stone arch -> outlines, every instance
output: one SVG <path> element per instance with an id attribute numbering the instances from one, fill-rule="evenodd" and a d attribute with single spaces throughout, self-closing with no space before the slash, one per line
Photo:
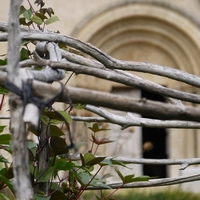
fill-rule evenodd
<path id="1" fill-rule="evenodd" d="M 152 62 L 158 64 L 165 65 L 183 70 L 200 76 L 199 66 L 200 44 L 200 26 L 198 22 L 187 13 L 178 8 L 167 3 L 156 1 L 147 1 L 140 0 L 130 1 L 128 0 L 108 6 L 97 13 L 95 13 L 83 20 L 75 29 L 72 33 L 72 35 L 84 41 L 91 43 L 104 51 L 114 57 L 121 59 Z M 97 83 L 95 78 L 93 78 L 94 84 L 89 85 L 85 79 L 79 77 L 77 84 L 86 87 L 91 87 L 96 89 L 111 90 L 111 84 L 105 81 L 101 81 L 101 85 Z M 168 86 L 174 82 L 167 79 L 157 77 L 156 81 L 161 84 Z M 155 76 L 145 74 L 141 77 L 155 81 Z"/>

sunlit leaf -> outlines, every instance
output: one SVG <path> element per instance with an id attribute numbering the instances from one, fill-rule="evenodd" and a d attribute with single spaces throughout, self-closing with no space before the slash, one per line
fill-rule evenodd
<path id="1" fill-rule="evenodd" d="M 51 17 L 45 21 L 45 24 L 48 25 L 57 21 L 59 21 L 59 18 L 57 16 L 53 16 Z"/>
<path id="2" fill-rule="evenodd" d="M 30 20 L 32 15 L 32 9 L 30 9 L 25 11 L 24 11 L 23 15 L 25 19 Z"/>
<path id="3" fill-rule="evenodd" d="M 32 21 L 37 24 L 39 25 L 43 24 L 43 22 L 41 18 L 35 15 L 32 17 L 31 16 L 31 21 Z"/>

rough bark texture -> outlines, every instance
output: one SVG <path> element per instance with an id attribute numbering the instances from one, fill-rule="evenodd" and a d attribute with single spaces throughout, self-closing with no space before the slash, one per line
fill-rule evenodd
<path id="1" fill-rule="evenodd" d="M 49 160 L 49 142 L 48 144 L 49 138 L 49 128 L 47 126 L 43 125 L 42 126 L 39 139 L 39 157 L 39 172 L 44 171 L 48 168 Z M 40 182 L 39 185 L 39 190 L 42 191 L 43 191 L 44 195 L 48 195 L 49 183 L 50 182 Z"/>
<path id="2" fill-rule="evenodd" d="M 27 139 L 25 124 L 23 121 L 23 103 L 20 98 L 16 95 L 14 94 L 10 94 L 9 97 L 9 102 L 11 114 L 11 117 L 10 130 L 12 134 L 12 138 L 13 158 L 13 170 L 15 179 L 14 180 L 14 185 L 16 193 L 16 196 L 18 200 L 29 200 L 33 199 L 32 187 L 30 181 L 29 167 L 28 160 Z"/>
<path id="3" fill-rule="evenodd" d="M 11 116 L 10 129 L 12 135 L 13 159 L 14 184 L 16 195 L 17 200 L 29 200 L 33 199 L 33 193 L 31 184 L 30 179 L 29 171 L 28 154 L 26 134 L 26 129 L 25 124 L 23 121 L 23 111 L 24 109 L 23 102 L 17 94 L 10 93 L 9 97 L 10 113 Z M 8 31 L 9 35 L 8 40 L 8 62 L 7 73 L 8 71 L 7 77 L 8 81 L 13 83 L 20 88 L 21 82 L 18 76 L 19 70 L 19 57 L 20 59 L 19 51 L 21 43 L 20 29 L 18 19 L 19 14 L 19 10 L 22 0 L 11 0 L 10 3 L 9 29 Z"/>

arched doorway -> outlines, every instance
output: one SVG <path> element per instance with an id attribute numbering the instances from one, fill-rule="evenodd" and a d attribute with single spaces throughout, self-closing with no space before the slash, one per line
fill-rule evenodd
<path id="1" fill-rule="evenodd" d="M 200 53 L 200 25 L 187 13 L 175 6 L 173 6 L 169 3 L 162 1 L 134 0 L 133 1 L 125 0 L 123 2 L 109 5 L 104 9 L 91 15 L 82 21 L 73 32 L 72 35 L 82 40 L 90 43 L 96 46 L 115 58 L 124 60 L 143 61 L 150 62 L 183 70 L 193 74 L 200 75 L 199 67 L 200 63 L 199 57 Z M 170 145 L 169 158 L 185 158 L 188 150 L 192 149 L 192 142 L 195 136 L 193 130 L 168 130 L 169 134 L 168 141 L 168 145 Z M 105 80 L 101 80 L 90 77 L 90 81 L 87 82 L 87 76 L 78 76 L 75 82 L 76 86 L 87 87 L 98 90 L 102 90 L 111 92 L 113 87 L 119 87 L 119 84 L 109 82 Z M 135 73 L 145 79 L 151 80 L 167 87 L 170 87 L 187 91 L 191 91 L 190 87 L 184 84 L 174 84 L 175 82 L 162 77 L 152 76 L 154 75 Z M 176 167 L 172 167 L 170 174 L 177 175 L 178 171 Z M 184 147 L 187 142 L 187 148 Z M 178 137 L 179 141 L 175 142 Z M 184 151 L 179 150 L 185 148 Z M 188 137 L 188 132 L 191 136 Z"/>

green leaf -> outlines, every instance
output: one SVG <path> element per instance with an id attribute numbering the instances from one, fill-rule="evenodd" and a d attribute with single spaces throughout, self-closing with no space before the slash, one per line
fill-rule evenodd
<path id="1" fill-rule="evenodd" d="M 51 196 L 50 200 L 69 200 L 69 198 L 62 192 L 58 190 L 54 192 L 53 193 Z"/>
<path id="2" fill-rule="evenodd" d="M 6 126 L 0 126 L 0 132 L 1 134 Z M 1 88 L 0 87 L 0 89 L 1 89 Z"/>
<path id="3" fill-rule="evenodd" d="M 52 14 L 53 16 L 54 14 L 54 12 L 52 8 L 50 7 L 46 9 L 46 11 L 49 16 L 50 18 Z"/>
<path id="4" fill-rule="evenodd" d="M 37 182 L 45 182 L 49 181 L 52 176 L 54 171 L 54 167 L 52 166 L 53 167 L 48 167 L 48 168 L 41 171 L 37 173 L 36 174 L 36 178 Z"/>
<path id="5" fill-rule="evenodd" d="M 30 141 L 28 141 L 28 148 L 31 149 L 37 146 L 37 143 Z"/>
<path id="6" fill-rule="evenodd" d="M 106 157 L 97 157 L 87 162 L 86 163 L 87 166 L 91 166 L 89 167 L 96 165 L 94 164 L 98 164 L 103 161 Z"/>
<path id="7" fill-rule="evenodd" d="M 46 18 L 47 20 L 47 17 L 42 13 L 38 13 L 38 11 L 35 15 L 42 19 L 43 22 Z"/>
<path id="8" fill-rule="evenodd" d="M 0 144 L 4 144 L 9 145 L 11 140 L 11 135 L 9 134 L 4 134 L 0 135 Z"/>
<path id="9" fill-rule="evenodd" d="M 112 189 L 110 186 L 106 185 L 107 184 L 100 181 L 102 180 L 93 180 L 90 185 L 96 187 L 98 187 L 108 189 Z"/>
<path id="10" fill-rule="evenodd" d="M 22 48 L 20 52 L 20 57 L 21 55 L 20 59 L 21 61 L 24 60 L 28 59 L 30 54 L 30 51 L 27 49 L 23 47 Z"/>
<path id="11" fill-rule="evenodd" d="M 14 189 L 12 183 L 12 182 L 5 177 L 0 174 L 0 179 L 4 184 L 8 186 L 8 187 L 12 192 L 13 193 L 14 193 Z"/>
<path id="12" fill-rule="evenodd" d="M 103 198 L 99 198 L 95 193 L 95 196 L 97 200 L 101 200 Z"/>
<path id="13" fill-rule="evenodd" d="M 57 16 L 53 16 L 51 17 L 45 21 L 45 24 L 48 25 L 57 21 L 60 21 L 58 17 Z"/>
<path id="14" fill-rule="evenodd" d="M 144 181 L 148 181 L 151 177 L 147 176 L 139 176 L 141 177 L 136 177 L 132 179 L 132 182 Z"/>
<path id="15" fill-rule="evenodd" d="M 56 159 L 55 164 L 56 165 L 54 165 L 57 170 L 69 170 L 73 168 L 74 164 L 71 162 L 65 160 L 67 159 Z"/>
<path id="16" fill-rule="evenodd" d="M 20 7 L 20 15 L 26 11 L 26 9 L 22 4 Z"/>
<path id="17" fill-rule="evenodd" d="M 49 118 L 52 119 L 60 121 L 65 121 L 65 120 L 69 122 L 72 121 L 71 117 L 67 112 L 61 111 L 53 112 L 49 111 L 45 111 L 43 114 Z"/>
<path id="18" fill-rule="evenodd" d="M 0 162 L 7 163 L 9 163 L 9 161 L 1 155 L 0 156 Z"/>
<path id="19" fill-rule="evenodd" d="M 133 177 L 134 179 L 135 174 L 130 174 L 132 175 L 128 175 L 124 177 L 124 179 L 123 183 L 125 184 L 133 182 Z"/>
<path id="20" fill-rule="evenodd" d="M 62 116 L 66 121 L 71 122 L 72 120 L 71 116 L 66 112 L 62 111 L 58 111 L 59 114 L 62 115 Z"/>
<path id="21" fill-rule="evenodd" d="M 41 18 L 35 15 L 32 17 L 31 16 L 31 21 L 32 21 L 38 25 L 44 24 L 43 23 L 43 22 Z"/>
<path id="22" fill-rule="evenodd" d="M 28 20 L 30 20 L 32 15 L 32 9 L 30 8 L 29 10 L 25 10 L 23 14 L 24 18 Z"/>
<path id="23" fill-rule="evenodd" d="M 0 94 L 8 94 L 8 90 L 4 89 L 5 88 L 0 87 Z"/>
<path id="24" fill-rule="evenodd" d="M 92 175 L 87 171 L 83 170 L 79 170 L 78 173 L 78 175 L 81 181 L 82 184 L 83 182 L 83 185 L 87 185 L 93 176 L 94 175 Z"/>
<path id="25" fill-rule="evenodd" d="M 125 167 L 131 169 L 123 163 L 123 162 L 111 159 L 111 161 L 113 165 L 117 165 Z M 128 163 L 127 162 L 127 164 L 128 164 Z"/>
<path id="26" fill-rule="evenodd" d="M 2 193 L 0 193 L 0 199 L 5 200 L 11 200 L 7 197 Z"/>
<path id="27" fill-rule="evenodd" d="M 86 153 L 83 158 L 84 158 L 85 164 L 89 162 L 90 161 L 96 157 L 94 155 L 90 153 Z"/>
<path id="28" fill-rule="evenodd" d="M 41 114 L 41 120 L 43 124 L 47 126 L 49 122 L 49 120 L 47 116 L 46 117 L 44 113 L 42 116 Z M 37 134 L 36 133 L 36 135 L 37 135 Z"/>
<path id="29" fill-rule="evenodd" d="M 124 184 L 124 177 L 120 171 L 115 168 L 115 170 L 122 181 Z"/>
<path id="30" fill-rule="evenodd" d="M 102 126 L 97 123 L 94 123 L 92 127 L 87 127 L 94 132 L 98 132 L 102 131 L 111 130 L 109 129 L 102 128 Z"/>
<path id="31" fill-rule="evenodd" d="M 50 125 L 50 132 L 51 136 L 60 136 L 65 135 L 61 130 L 61 129 L 54 125 Z"/>
<path id="32" fill-rule="evenodd" d="M 7 63 L 7 59 L 3 59 L 5 60 L 0 59 L 0 66 L 6 65 Z"/>
<path id="33" fill-rule="evenodd" d="M 55 136 L 52 136 L 50 140 L 50 146 L 51 146 L 53 150 L 56 155 L 60 155 L 68 153 L 68 150 L 67 145 L 65 139 Z"/>

